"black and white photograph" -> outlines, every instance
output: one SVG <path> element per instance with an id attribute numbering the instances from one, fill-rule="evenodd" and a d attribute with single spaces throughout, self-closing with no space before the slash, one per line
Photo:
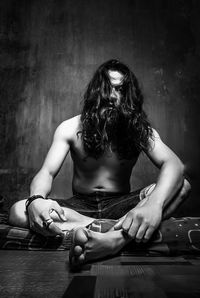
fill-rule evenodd
<path id="1" fill-rule="evenodd" d="M 200 55 L 200 0 L 13 0 L 0 0 L 0 298 L 7 298 L 140 298 L 200 298 Z"/>

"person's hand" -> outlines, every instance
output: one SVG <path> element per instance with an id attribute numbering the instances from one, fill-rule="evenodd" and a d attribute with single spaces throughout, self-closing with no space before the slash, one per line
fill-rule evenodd
<path id="1" fill-rule="evenodd" d="M 123 229 L 123 230 L 130 238 L 135 239 L 136 242 L 147 242 L 151 237 L 153 233 L 158 227 L 160 224 L 162 217 L 162 209 L 158 206 L 149 201 L 147 196 L 147 198 L 143 199 L 136 207 L 131 210 L 123 217 L 118 221 L 114 227 L 115 230 Z"/>
<path id="2" fill-rule="evenodd" d="M 60 228 L 58 228 L 51 217 L 51 212 L 55 211 L 63 222 L 67 220 L 65 216 L 64 211 L 57 202 L 50 199 L 46 200 L 38 198 L 32 202 L 31 203 L 28 207 L 28 211 L 29 223 L 30 229 L 31 229 L 45 236 L 55 236 L 57 235 L 64 236 L 64 234 Z"/>

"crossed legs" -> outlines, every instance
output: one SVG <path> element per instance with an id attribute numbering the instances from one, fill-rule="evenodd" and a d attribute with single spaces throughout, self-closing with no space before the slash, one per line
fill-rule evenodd
<path id="1" fill-rule="evenodd" d="M 79 228 L 74 231 L 73 238 L 73 242 L 72 246 L 70 250 L 70 262 L 73 267 L 78 267 L 85 262 L 105 257 L 114 255 L 120 251 L 124 246 L 128 244 L 131 240 L 123 230 L 115 230 L 112 228 L 105 233 L 94 232 L 90 229 L 86 228 Z M 167 219 L 188 196 L 191 188 L 189 182 L 185 179 L 181 189 L 178 192 L 172 201 L 165 209 L 163 215 L 163 219 Z"/>
<path id="2" fill-rule="evenodd" d="M 71 209 L 63 207 L 67 220 L 66 222 L 62 222 L 55 211 L 51 213 L 51 217 L 59 228 L 61 228 L 63 231 L 68 230 L 74 230 L 73 235 L 73 242 L 70 251 L 70 262 L 72 266 L 78 266 L 85 262 L 105 257 L 114 255 L 120 251 L 125 245 L 131 241 L 127 236 L 122 230 L 115 230 L 112 228 L 105 233 L 95 232 L 87 227 L 94 221 L 94 218 L 88 217 L 81 214 Z M 25 210 L 25 200 L 21 200 L 12 206 L 10 212 L 9 221 L 11 225 L 27 228 L 29 227 L 28 219 Z M 173 211 L 180 205 L 183 200 L 187 197 L 190 190 L 190 184 L 185 180 L 182 187 L 172 202 L 164 211 L 164 218 L 169 218 Z"/>

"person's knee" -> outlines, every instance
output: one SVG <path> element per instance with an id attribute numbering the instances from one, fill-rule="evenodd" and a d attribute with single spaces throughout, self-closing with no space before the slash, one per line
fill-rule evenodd
<path id="1" fill-rule="evenodd" d="M 187 179 L 185 178 L 183 182 L 182 188 L 181 191 L 181 196 L 185 198 L 188 197 L 191 191 L 191 185 Z"/>
<path id="2" fill-rule="evenodd" d="M 9 215 L 9 224 L 10 224 L 14 226 L 23 227 L 27 227 L 28 225 L 28 221 L 25 208 L 25 200 L 22 200 L 17 202 L 10 208 Z"/>

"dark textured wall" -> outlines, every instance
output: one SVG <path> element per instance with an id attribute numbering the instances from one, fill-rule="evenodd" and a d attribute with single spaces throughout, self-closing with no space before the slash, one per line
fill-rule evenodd
<path id="1" fill-rule="evenodd" d="M 28 187 L 31 179 L 40 167 L 50 145 L 55 128 L 62 121 L 79 113 L 80 109 L 80 101 L 87 84 L 97 66 L 109 58 L 119 58 L 131 67 L 141 82 L 145 98 L 145 108 L 153 125 L 159 132 L 163 139 L 182 159 L 185 163 L 193 185 L 193 190 L 190 200 L 180 209 L 179 214 L 199 215 L 200 205 L 198 195 L 198 185 L 200 181 L 199 156 L 200 135 L 199 124 L 200 100 L 200 27 L 199 14 L 200 2 L 196 0 L 181 1 L 153 0 L 149 1 L 137 0 L 119 1 L 113 0 L 101 1 L 87 0 L 45 0 L 39 1 L 15 0 L 1 0 L 0 5 L 0 141 L 0 192 L 7 200 L 7 205 L 28 195 Z M 158 172 L 145 156 L 141 156 L 131 179 L 132 188 L 141 187 L 156 180 Z M 51 195 L 63 198 L 71 194 L 72 163 L 68 157 L 56 180 Z"/>

